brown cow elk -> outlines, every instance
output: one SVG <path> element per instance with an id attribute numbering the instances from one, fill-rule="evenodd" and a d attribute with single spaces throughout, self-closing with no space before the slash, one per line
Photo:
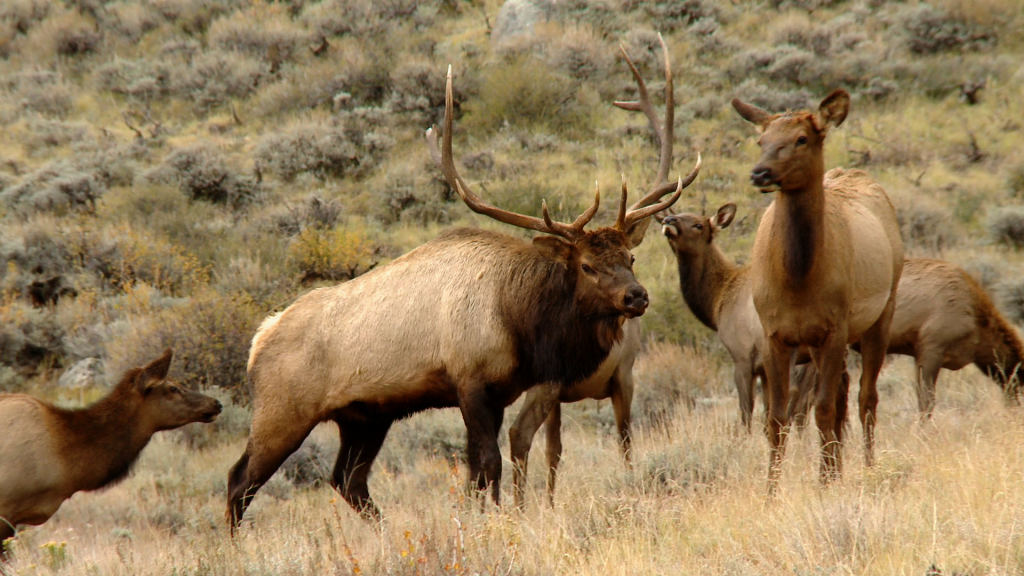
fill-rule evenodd
<path id="1" fill-rule="evenodd" d="M 834 169 L 825 175 L 823 147 L 828 130 L 840 125 L 849 111 L 849 94 L 838 89 L 822 101 L 816 114 L 808 111 L 773 114 L 734 98 L 732 104 L 740 116 L 759 127 L 762 156 L 751 172 L 751 182 L 764 193 L 779 192 L 760 222 L 753 249 L 751 271 L 753 301 L 765 333 L 766 400 L 771 451 L 769 467 L 769 492 L 774 494 L 785 445 L 791 353 L 800 346 L 807 346 L 821 377 L 815 415 L 822 443 L 821 480 L 827 482 L 841 474 L 842 425 L 838 404 L 847 344 L 860 340 L 864 363 L 859 397 L 860 417 L 864 430 L 866 462 L 872 464 L 873 438 L 877 400 L 876 380 L 885 356 L 896 293 L 904 258 L 895 211 L 885 191 L 861 171 Z"/>
<path id="2" fill-rule="evenodd" d="M 451 72 L 449 68 L 443 138 L 439 151 L 434 128 L 426 136 L 449 184 L 472 210 L 513 226 L 545 233 L 530 242 L 500 233 L 476 229 L 453 229 L 384 266 L 343 284 L 310 291 L 281 312 L 265 319 L 252 341 L 247 372 L 254 399 L 252 426 L 246 450 L 229 474 L 227 517 L 234 531 L 252 497 L 320 421 L 333 420 L 340 429 L 341 444 L 331 483 L 352 507 L 369 519 L 380 515 L 366 488 L 371 466 L 393 421 L 428 408 L 459 407 L 465 422 L 471 485 L 481 491 L 489 489 L 498 503 L 501 462 L 497 438 L 505 408 L 529 387 L 546 382 L 568 387 L 594 373 L 623 335 L 623 322 L 644 314 L 648 295 L 633 275 L 630 248 L 639 223 L 678 200 L 684 184 L 680 179 L 669 199 L 627 211 L 624 194 L 614 226 L 587 232 L 583 228 L 597 212 L 599 199 L 570 225 L 552 220 L 544 206 L 542 218 L 512 213 L 485 203 L 459 175 L 452 158 L 453 105 Z M 659 189 L 647 196 L 656 199 L 666 194 Z"/>
<path id="3" fill-rule="evenodd" d="M 623 338 L 596 372 L 585 380 L 568 388 L 556 386 L 538 386 L 527 392 L 523 405 L 509 432 L 513 473 L 513 482 L 517 506 L 523 505 L 528 455 L 535 435 L 540 426 L 544 424 L 547 438 L 546 451 L 548 465 L 547 486 L 549 501 L 553 501 L 557 470 L 561 456 L 561 404 L 583 400 L 611 398 L 624 459 L 629 463 L 631 442 L 631 404 L 633 392 L 632 368 L 640 348 L 640 334 L 639 318 L 626 321 L 623 330 Z M 639 96 L 639 101 L 619 101 L 614 104 L 624 110 L 644 112 L 660 147 L 659 168 L 653 187 L 667 193 L 671 187 L 664 186 L 671 165 L 674 134 L 674 95 L 670 59 L 664 40 L 659 36 L 664 58 L 665 78 L 665 120 L 661 123 L 650 99 L 645 82 L 623 47 L 622 53 L 637 83 Z M 637 221 L 636 230 L 632 235 L 634 248 L 643 238 L 650 220 Z M 643 200 L 630 208 L 636 209 L 646 205 Z M 654 200 L 653 196 L 647 196 L 646 203 Z"/>
<path id="4" fill-rule="evenodd" d="M 66 500 L 78 491 L 92 491 L 112 485 L 124 478 L 154 433 L 179 427 L 194 422 L 212 422 L 220 412 L 221 406 L 217 400 L 183 387 L 166 377 L 173 353 L 169 350 L 146 366 L 128 370 L 110 394 L 91 406 L 75 410 L 60 408 L 25 394 L 0 394 L 0 542 L 13 535 L 16 525 L 39 525 L 49 519 Z"/>
<path id="5" fill-rule="evenodd" d="M 699 321 L 716 332 L 734 361 L 734 380 L 738 395 L 742 423 L 749 431 L 754 403 L 754 381 L 759 375 L 764 382 L 764 371 L 761 355 L 763 348 L 763 330 L 752 301 L 749 265 L 741 267 L 731 262 L 714 242 L 716 234 L 731 224 L 736 212 L 736 204 L 726 203 L 711 218 L 691 213 L 673 214 L 662 219 L 662 232 L 676 256 L 683 298 L 689 308 Z"/>
<path id="6" fill-rule="evenodd" d="M 1024 344 L 1016 330 L 998 311 L 987 293 L 967 272 L 952 263 L 927 258 L 908 258 L 905 262 L 897 293 L 895 312 L 889 334 L 888 353 L 914 357 L 917 381 L 916 393 L 920 412 L 930 418 L 935 405 L 937 379 L 940 369 L 958 370 L 972 363 L 993 380 L 1011 397 L 1015 396 L 1024 375 Z M 802 379 L 790 415 L 795 416 L 806 411 L 816 380 L 816 373 Z"/>

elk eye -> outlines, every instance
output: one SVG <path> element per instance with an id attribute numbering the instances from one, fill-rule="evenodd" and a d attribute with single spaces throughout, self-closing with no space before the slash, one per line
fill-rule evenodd
<path id="1" fill-rule="evenodd" d="M 799 146 L 805 145 L 807 144 L 807 140 L 806 136 L 801 136 L 796 140 L 796 144 Z"/>
<path id="2" fill-rule="evenodd" d="M 178 387 L 171 387 L 170 390 L 171 393 L 176 395 L 180 395 L 182 394 L 182 390 Z"/>
<path id="3" fill-rule="evenodd" d="M 594 269 L 589 265 L 584 263 L 581 267 L 584 273 L 592 275 L 596 273 Z"/>
<path id="4" fill-rule="evenodd" d="M 630 265 L 632 266 L 635 262 L 635 256 L 633 255 L 631 255 Z"/>
<path id="5" fill-rule="evenodd" d="M 701 231 L 703 230 L 703 226 L 701 223 L 697 223 L 692 227 L 699 231 Z"/>

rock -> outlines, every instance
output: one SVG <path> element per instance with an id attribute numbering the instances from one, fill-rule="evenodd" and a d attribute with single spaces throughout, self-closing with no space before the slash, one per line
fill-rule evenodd
<path id="1" fill-rule="evenodd" d="M 534 34 L 534 28 L 537 23 L 553 20 L 557 16 L 558 0 L 507 0 L 500 9 L 496 18 L 491 34 L 491 42 L 497 47 L 504 47 L 529 38 Z"/>
<path id="2" fill-rule="evenodd" d="M 76 363 L 62 374 L 58 381 L 58 385 L 63 388 L 78 389 L 96 385 L 101 386 L 107 386 L 107 382 L 104 374 L 104 365 L 102 360 L 98 358 L 86 358 Z"/>

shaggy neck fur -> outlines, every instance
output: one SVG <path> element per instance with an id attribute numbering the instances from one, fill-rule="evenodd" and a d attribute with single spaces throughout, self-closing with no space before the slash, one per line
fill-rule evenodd
<path id="1" fill-rule="evenodd" d="M 679 272 L 680 286 L 683 297 L 691 312 L 708 328 L 717 331 L 718 313 L 725 290 L 738 273 L 738 268 L 730 262 L 716 245 L 712 244 L 701 254 L 682 252 L 676 253 Z"/>
<path id="2" fill-rule="evenodd" d="M 502 285 L 501 306 L 502 315 L 510 330 L 516 337 L 520 364 L 518 372 L 528 383 L 556 382 L 566 386 L 582 380 L 596 371 L 611 349 L 622 337 L 623 315 L 600 316 L 582 308 L 576 297 L 576 274 L 565 266 L 542 257 L 530 247 L 524 247 L 524 253 L 513 262 Z"/>
<path id="3" fill-rule="evenodd" d="M 783 191 L 778 194 L 777 203 L 777 221 L 782 237 L 784 247 L 782 264 L 789 282 L 793 285 L 800 285 L 807 277 L 814 265 L 818 256 L 817 250 L 824 240 L 825 206 L 823 183 L 824 172 L 823 165 L 814 167 L 807 187 L 799 190 Z"/>
<path id="4" fill-rule="evenodd" d="M 990 326 L 987 327 L 992 339 L 992 356 L 988 358 L 980 358 L 974 363 L 991 378 L 1005 388 L 1009 380 L 1015 375 L 1017 380 L 1013 385 L 1019 387 L 1024 379 L 1024 345 L 1021 341 L 1016 331 L 1003 317 L 993 310 L 988 316 L 979 315 L 979 318 L 989 318 Z"/>
<path id="5" fill-rule="evenodd" d="M 138 421 L 138 412 L 143 400 L 136 388 L 135 380 L 142 369 L 136 368 L 127 372 L 122 380 L 110 394 L 87 408 L 75 410 L 55 409 L 55 414 L 63 430 L 60 436 L 62 458 L 70 464 L 69 472 L 81 481 L 75 485 L 83 486 L 82 490 L 95 490 L 115 483 L 126 477 L 143 448 L 147 445 L 153 431 L 145 428 L 145 423 Z"/>

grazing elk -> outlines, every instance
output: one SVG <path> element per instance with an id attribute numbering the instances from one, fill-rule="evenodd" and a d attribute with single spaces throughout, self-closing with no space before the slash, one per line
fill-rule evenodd
<path id="1" fill-rule="evenodd" d="M 825 175 L 823 147 L 828 130 L 840 125 L 849 111 L 849 94 L 838 89 L 823 100 L 816 114 L 808 111 L 773 114 L 734 98 L 732 104 L 740 116 L 759 127 L 762 156 L 751 172 L 751 182 L 764 193 L 779 192 L 760 222 L 752 254 L 751 275 L 753 302 L 765 332 L 766 401 L 771 452 L 769 468 L 769 494 L 775 491 L 784 448 L 792 351 L 805 345 L 821 375 L 815 414 L 822 442 L 821 481 L 827 482 L 841 474 L 842 425 L 838 404 L 847 344 L 860 340 L 864 365 L 859 396 L 860 417 L 864 430 L 866 463 L 871 466 L 877 397 L 876 381 L 885 356 L 898 283 L 903 265 L 903 247 L 894 208 L 883 189 L 861 171 L 834 169 Z"/>
<path id="2" fill-rule="evenodd" d="M 113 391 L 93 405 L 82 409 L 65 409 L 24 394 L 0 394 L 0 542 L 14 535 L 17 524 L 38 525 L 49 519 L 66 500 L 78 491 L 91 491 L 112 485 L 124 478 L 154 433 L 179 427 L 194 422 L 212 422 L 222 409 L 218 400 L 184 388 L 167 377 L 173 351 L 169 350 L 148 365 L 128 370 Z"/>
<path id="3" fill-rule="evenodd" d="M 370 468 L 393 421 L 428 408 L 459 407 L 466 425 L 470 483 L 499 501 L 501 462 L 497 438 L 505 407 L 531 386 L 544 383 L 568 386 L 594 373 L 623 335 L 623 322 L 645 313 L 648 295 L 633 275 L 630 250 L 640 222 L 671 205 L 681 196 L 683 181 L 654 190 L 638 203 L 643 207 L 627 211 L 624 187 L 615 225 L 590 232 L 583 230 L 598 209 L 599 199 L 570 225 L 552 220 L 543 206 L 543 219 L 509 212 L 485 203 L 458 174 L 452 158 L 453 105 L 451 72 L 448 68 L 443 142 L 439 151 L 434 128 L 426 133 L 431 152 L 440 163 L 446 180 L 472 210 L 510 225 L 544 233 L 529 242 L 504 234 L 476 229 L 453 229 L 382 267 L 340 285 L 311 291 L 262 323 L 252 341 L 247 372 L 254 400 L 251 430 L 245 452 L 229 473 L 227 517 L 233 532 L 254 494 L 320 421 L 333 420 L 339 427 L 341 444 L 331 483 L 354 509 L 370 519 L 380 515 L 366 487 Z M 674 186 L 674 194 L 654 204 Z"/>
<path id="4" fill-rule="evenodd" d="M 583 381 L 567 388 L 553 385 L 535 387 L 527 392 L 523 405 L 509 432 L 513 473 L 513 483 L 517 506 L 523 506 L 528 456 L 535 434 L 543 423 L 546 431 L 546 453 L 548 464 L 547 489 L 549 500 L 552 504 L 558 466 L 561 455 L 561 403 L 569 403 L 587 399 L 601 400 L 611 398 L 624 459 L 629 463 L 631 442 L 631 404 L 633 392 L 632 368 L 640 348 L 640 319 L 631 319 L 623 325 L 623 337 L 596 372 Z M 665 78 L 665 103 L 666 109 L 664 123 L 659 126 L 659 118 L 649 97 L 645 82 L 623 47 L 622 53 L 637 83 L 639 101 L 619 101 L 614 104 L 625 110 L 643 112 L 647 117 L 660 149 L 659 168 L 653 187 L 668 191 L 663 185 L 667 178 L 673 154 L 674 124 L 674 94 L 669 53 L 662 37 L 658 35 L 664 57 Z M 635 231 L 631 236 L 633 248 L 642 241 L 649 223 L 648 219 L 637 222 Z M 642 207 L 640 202 L 630 209 Z"/>
<path id="5" fill-rule="evenodd" d="M 997 310 L 988 294 L 968 273 L 954 264 L 939 260 L 923 258 L 906 258 L 897 293 L 895 311 L 889 333 L 888 353 L 915 357 L 917 382 L 916 391 L 920 413 L 930 417 L 934 409 L 936 384 L 940 368 L 958 370 L 972 362 L 1010 396 L 1015 396 L 1020 383 L 1024 378 L 1024 344 L 1017 332 Z M 791 417 L 807 410 L 810 396 L 816 382 L 816 373 L 801 379 L 790 413 Z"/>

